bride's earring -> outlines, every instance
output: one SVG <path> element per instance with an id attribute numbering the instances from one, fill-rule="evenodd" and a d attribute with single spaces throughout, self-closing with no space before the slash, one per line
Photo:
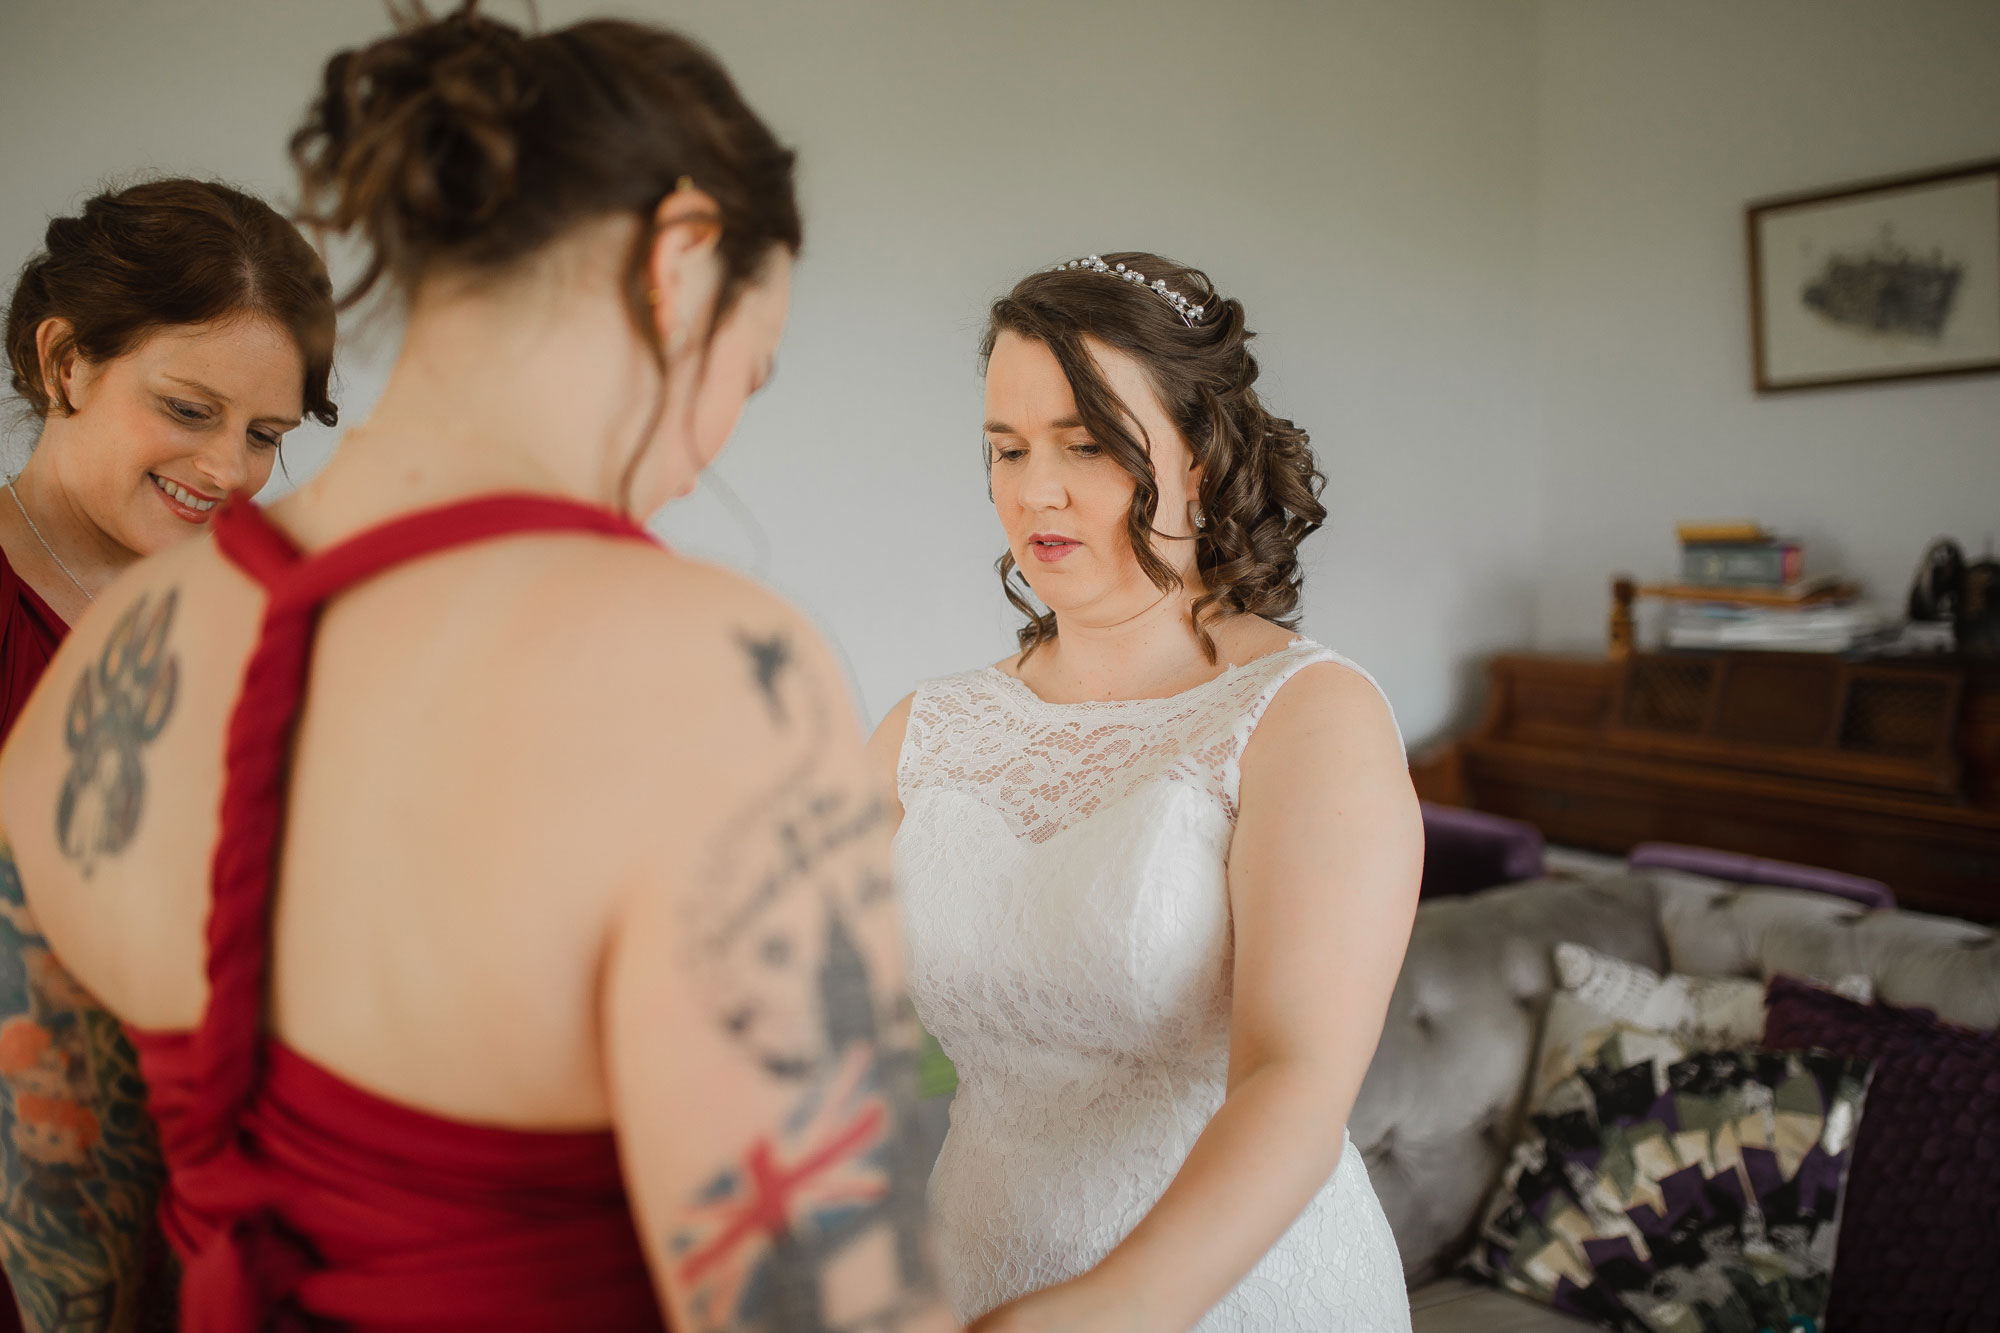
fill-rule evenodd
<path id="1" fill-rule="evenodd" d="M 1190 515 L 1192 525 L 1197 532 L 1205 529 L 1207 520 L 1199 504 L 1190 504 Z"/>

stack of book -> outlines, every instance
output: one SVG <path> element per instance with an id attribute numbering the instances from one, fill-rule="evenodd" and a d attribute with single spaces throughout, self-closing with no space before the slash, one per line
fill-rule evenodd
<path id="1" fill-rule="evenodd" d="M 1752 521 L 1680 524 L 1681 581 L 1642 589 L 1646 595 L 1674 602 L 1665 624 L 1665 643 L 1669 648 L 1820 652 L 1845 652 L 1883 630 L 1881 615 L 1858 601 L 1859 588 L 1833 577 L 1805 575 L 1803 546 L 1796 540 L 1773 535 Z"/>
<path id="2" fill-rule="evenodd" d="M 1747 520 L 1716 523 L 1683 523 L 1677 529 L 1681 551 L 1681 583 L 1692 587 L 1775 590 L 1798 584 L 1803 580 L 1803 549 L 1799 541 L 1771 536 L 1758 524 Z"/>

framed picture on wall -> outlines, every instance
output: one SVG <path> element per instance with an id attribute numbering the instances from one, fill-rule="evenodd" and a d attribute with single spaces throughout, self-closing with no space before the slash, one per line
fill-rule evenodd
<path id="1" fill-rule="evenodd" d="M 1755 389 L 1760 392 L 2000 370 L 2000 160 L 1753 203 L 1746 209 Z"/>

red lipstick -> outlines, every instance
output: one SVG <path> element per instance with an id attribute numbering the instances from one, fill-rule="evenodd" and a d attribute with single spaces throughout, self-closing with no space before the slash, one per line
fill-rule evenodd
<path id="1" fill-rule="evenodd" d="M 207 495 L 155 474 L 149 474 L 148 478 L 158 496 L 169 511 L 182 520 L 196 525 L 205 524 L 212 516 L 223 497 Z"/>

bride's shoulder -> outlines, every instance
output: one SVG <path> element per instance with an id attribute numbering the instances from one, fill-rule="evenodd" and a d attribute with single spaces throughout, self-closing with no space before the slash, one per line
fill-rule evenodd
<path id="1" fill-rule="evenodd" d="M 1245 722 L 1251 731 L 1248 757 L 1282 747 L 1269 739 L 1270 735 L 1385 733 L 1394 738 L 1400 751 L 1400 735 L 1389 700 L 1374 676 L 1357 661 L 1290 628 L 1255 616 L 1242 616 L 1225 623 L 1216 634 L 1217 643 L 1227 660 L 1244 663 L 1237 699 L 1247 699 Z"/>
<path id="2" fill-rule="evenodd" d="M 1334 756 L 1374 755 L 1398 768 L 1404 763 L 1403 741 L 1392 705 L 1377 679 L 1356 661 L 1311 640 L 1296 638 L 1270 660 L 1277 664 L 1244 756 L 1245 767 L 1274 764 L 1313 763 Z"/>

